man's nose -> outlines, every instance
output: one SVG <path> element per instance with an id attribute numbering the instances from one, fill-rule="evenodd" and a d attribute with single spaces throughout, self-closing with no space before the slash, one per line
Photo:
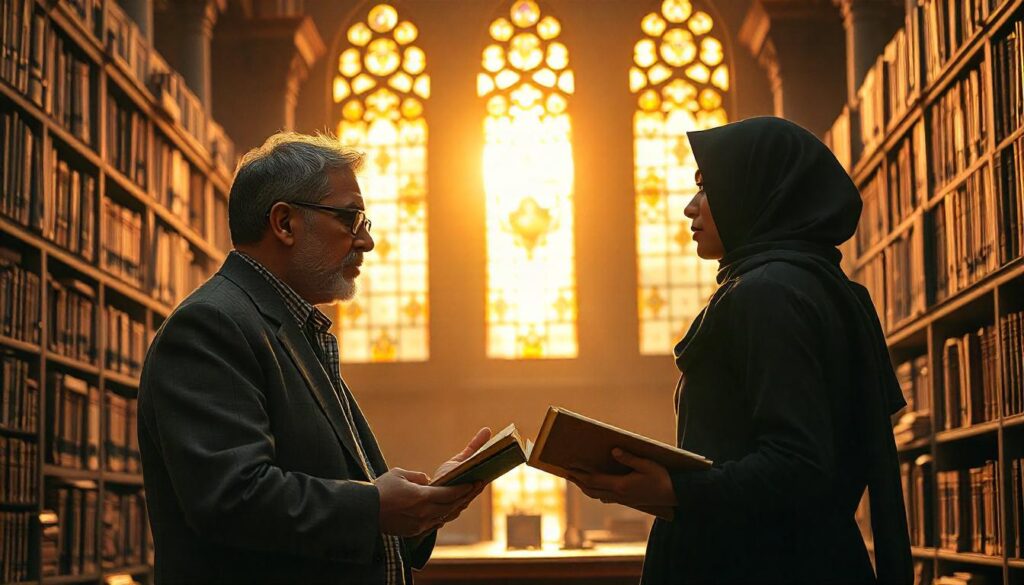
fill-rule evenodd
<path id="1" fill-rule="evenodd" d="M 353 247 L 362 251 L 363 252 L 367 252 L 372 251 L 375 245 L 373 238 L 367 230 L 363 229 L 355 238 L 353 242 Z"/>

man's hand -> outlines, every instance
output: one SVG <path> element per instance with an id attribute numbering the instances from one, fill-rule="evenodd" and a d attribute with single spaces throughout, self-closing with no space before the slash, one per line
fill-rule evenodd
<path id="1" fill-rule="evenodd" d="M 471 456 L 491 438 L 491 430 L 485 426 L 479 430 L 462 451 L 441 465 L 435 472 L 433 476 L 435 478 L 441 477 L 446 473 L 460 464 Z"/>
<path id="2" fill-rule="evenodd" d="M 439 487 L 429 486 L 429 477 L 420 472 L 409 471 L 398 468 L 393 468 L 379 477 L 373 482 L 378 489 L 380 500 L 380 513 L 379 520 L 381 533 L 406 537 L 422 535 L 428 533 L 455 519 L 482 490 L 484 485 L 479 483 L 448 487 Z"/>
<path id="3" fill-rule="evenodd" d="M 613 458 L 631 468 L 630 472 L 624 475 L 613 475 L 576 471 L 570 472 L 570 479 L 588 496 L 606 503 L 615 503 L 625 505 L 667 519 L 672 519 L 677 501 L 671 480 L 665 468 L 656 462 L 641 458 L 617 448 L 612 451 Z"/>

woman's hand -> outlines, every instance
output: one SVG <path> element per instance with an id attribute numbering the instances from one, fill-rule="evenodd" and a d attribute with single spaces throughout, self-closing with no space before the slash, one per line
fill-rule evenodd
<path id="1" fill-rule="evenodd" d="M 606 503 L 615 503 L 624 505 L 667 519 L 672 519 L 677 501 L 671 480 L 666 469 L 656 462 L 642 458 L 617 448 L 612 450 L 612 456 L 621 463 L 631 468 L 630 472 L 624 475 L 614 475 L 576 471 L 570 473 L 570 480 L 574 483 L 588 496 Z"/>

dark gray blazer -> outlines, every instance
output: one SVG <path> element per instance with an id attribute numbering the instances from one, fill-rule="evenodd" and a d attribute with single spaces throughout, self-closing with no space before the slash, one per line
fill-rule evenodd
<path id="1" fill-rule="evenodd" d="M 148 351 L 139 389 L 139 438 L 146 492 L 156 552 L 155 573 L 157 583 L 384 583 L 384 554 L 378 521 L 380 497 L 358 464 L 353 435 L 328 376 L 276 290 L 241 258 L 230 256 L 217 274 L 187 298 L 162 325 Z M 355 428 L 377 475 L 388 470 L 378 445 L 362 413 L 354 407 Z M 413 549 L 409 541 L 402 541 L 407 566 L 423 567 L 433 548 L 434 534 Z"/>

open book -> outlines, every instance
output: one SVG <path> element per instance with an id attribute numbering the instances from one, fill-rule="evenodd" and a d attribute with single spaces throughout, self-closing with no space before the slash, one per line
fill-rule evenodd
<path id="1" fill-rule="evenodd" d="M 430 485 L 455 485 L 479 481 L 490 482 L 522 463 L 563 478 L 574 470 L 612 474 L 627 474 L 630 468 L 618 462 L 611 455 L 612 449 L 617 447 L 638 456 L 658 462 L 671 472 L 704 469 L 712 465 L 711 461 L 701 456 L 575 413 L 558 407 L 550 407 L 538 434 L 536 445 L 529 441 L 523 442 L 514 424 L 505 428 L 458 466 L 432 481 Z"/>

